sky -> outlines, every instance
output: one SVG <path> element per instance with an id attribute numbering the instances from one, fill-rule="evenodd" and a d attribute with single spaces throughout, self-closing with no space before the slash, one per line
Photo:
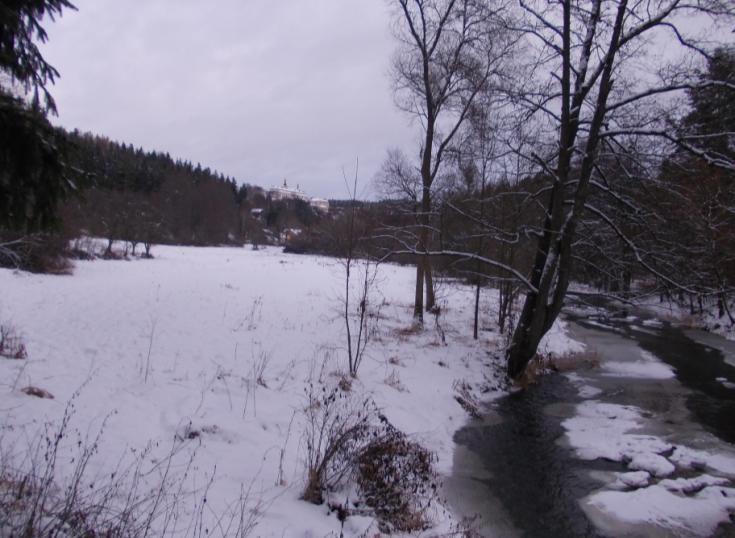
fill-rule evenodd
<path id="1" fill-rule="evenodd" d="M 359 181 L 367 187 L 384 159 L 388 147 L 397 146 L 411 151 L 417 127 L 394 103 L 388 72 L 395 45 L 390 28 L 389 2 L 378 0 L 73 0 L 79 11 L 65 11 L 61 18 L 45 24 L 50 38 L 42 48 L 43 55 L 62 75 L 52 89 L 60 114 L 52 121 L 69 129 L 79 129 L 202 164 L 244 182 L 269 187 L 286 179 L 312 196 L 345 198 L 347 194 L 341 171 L 353 175 L 355 162 L 359 158 Z"/>

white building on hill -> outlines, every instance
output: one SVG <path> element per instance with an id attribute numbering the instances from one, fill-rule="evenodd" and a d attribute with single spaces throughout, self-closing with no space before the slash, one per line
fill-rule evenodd
<path id="1" fill-rule="evenodd" d="M 271 200 L 276 201 L 294 199 L 298 199 L 309 203 L 312 208 L 325 213 L 329 213 L 329 201 L 321 198 L 312 198 L 302 191 L 301 190 L 298 183 L 295 189 L 288 186 L 286 179 L 284 179 L 282 186 L 271 188 L 268 193 Z"/>
<path id="2" fill-rule="evenodd" d="M 295 189 L 288 186 L 285 178 L 281 187 L 274 187 L 269 190 L 269 194 L 272 200 L 274 201 L 290 199 L 300 199 L 307 202 L 310 202 L 310 197 L 300 190 L 298 184 Z"/>

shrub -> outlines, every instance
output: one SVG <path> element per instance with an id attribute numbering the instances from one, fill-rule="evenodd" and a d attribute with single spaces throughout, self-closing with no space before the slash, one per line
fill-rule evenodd
<path id="1" fill-rule="evenodd" d="M 6 233 L 0 236 L 0 266 L 13 267 L 37 273 L 66 274 L 71 272 L 72 266 L 68 259 L 68 239 L 61 234 L 36 234 L 22 237 L 10 236 Z"/>
<path id="2" fill-rule="evenodd" d="M 0 324 L 0 356 L 7 358 L 20 360 L 21 359 L 27 359 L 27 351 L 24 343 L 20 335 L 18 335 L 14 327 L 6 324 Z"/>
<path id="3" fill-rule="evenodd" d="M 389 423 L 385 417 L 381 416 L 381 432 L 374 432 L 374 437 L 361 451 L 357 460 L 357 481 L 362 495 L 366 504 L 373 509 L 380 522 L 380 531 L 385 532 L 412 532 L 425 529 L 427 524 L 424 514 L 425 509 L 434 497 L 437 489 L 437 478 L 432 466 L 434 458 L 433 454 L 398 430 Z"/>
<path id="4" fill-rule="evenodd" d="M 562 372 L 578 370 L 586 370 L 598 368 L 601 362 L 601 356 L 596 350 L 592 349 L 576 352 L 571 352 L 558 356 L 549 354 L 546 361 L 550 369 L 557 372 Z"/>
<path id="5" fill-rule="evenodd" d="M 304 437 L 306 449 L 306 461 L 307 483 L 301 498 L 315 504 L 322 504 L 324 491 L 336 488 L 354 469 L 355 456 L 368 438 L 375 413 L 371 399 L 356 400 L 350 392 L 343 391 L 338 387 L 328 388 L 323 385 L 319 388 L 310 382 L 307 392 L 307 404 L 303 411 L 305 419 Z"/>
<path id="6" fill-rule="evenodd" d="M 104 427 L 92 438 L 69 428 L 75 405 L 73 400 L 68 403 L 60 423 L 56 426 L 49 424 L 30 438 L 34 441 L 27 447 L 19 449 L 0 436 L 0 536 L 32 538 L 37 537 L 67 537 L 148 538 L 153 536 L 189 538 L 220 537 L 244 538 L 252 533 L 262 515 L 263 503 L 250 488 L 241 487 L 240 494 L 220 512 L 214 510 L 206 501 L 214 480 L 213 475 L 203 490 L 191 491 L 185 482 L 193 466 L 195 452 L 181 465 L 175 459 L 186 441 L 175 440 L 168 454 L 159 459 L 152 458 L 153 443 L 141 451 L 124 455 L 109 471 L 100 473 L 91 462 L 97 455 Z"/>
<path id="7" fill-rule="evenodd" d="M 357 483 L 360 499 L 352 503 L 355 508 L 364 503 L 378 519 L 381 532 L 411 532 L 428 528 L 425 511 L 437 493 L 437 478 L 433 468 L 434 455 L 392 426 L 385 417 L 378 413 L 371 399 L 359 399 L 351 392 L 319 385 L 310 384 L 307 390 L 307 404 L 303 411 L 306 420 L 304 433 L 306 452 L 306 469 L 307 479 L 302 499 L 317 504 L 324 503 L 326 492 L 334 491 L 351 479 Z M 349 504 L 341 505 L 346 518 L 349 514 Z"/>

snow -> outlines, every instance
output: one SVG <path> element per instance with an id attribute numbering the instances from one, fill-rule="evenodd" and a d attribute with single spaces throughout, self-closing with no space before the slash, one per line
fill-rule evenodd
<path id="1" fill-rule="evenodd" d="M 617 473 L 617 480 L 610 487 L 623 489 L 626 488 L 639 488 L 647 486 L 649 483 L 651 476 L 648 472 L 644 471 L 631 471 L 633 472 Z"/>
<path id="2" fill-rule="evenodd" d="M 675 371 L 671 366 L 664 363 L 659 360 L 653 355 L 645 351 L 640 351 L 641 360 L 611 361 L 604 361 L 602 364 L 605 374 L 611 376 L 639 378 L 654 379 L 669 379 L 675 377 Z"/>
<path id="3" fill-rule="evenodd" d="M 735 390 L 735 384 L 724 377 L 717 377 L 716 380 L 720 383 L 726 388 L 733 390 Z"/>
<path id="4" fill-rule="evenodd" d="M 545 355 L 549 355 L 562 356 L 571 353 L 580 352 L 585 349 L 585 344 L 573 339 L 569 335 L 568 324 L 563 320 L 558 318 L 552 327 L 542 339 L 538 348 L 541 353 Z"/>
<path id="5" fill-rule="evenodd" d="M 584 378 L 575 372 L 565 372 L 565 377 L 574 384 L 578 391 L 579 396 L 584 399 L 594 398 L 602 394 L 602 390 L 599 388 L 588 383 L 588 380 Z"/>
<path id="6" fill-rule="evenodd" d="M 735 340 L 735 324 L 731 324 L 727 316 L 719 317 L 717 306 L 712 304 L 706 305 L 704 313 L 691 313 L 690 308 L 673 301 L 662 302 L 656 297 L 650 296 L 643 299 L 639 299 L 636 303 L 660 318 L 672 321 L 679 325 L 694 328 L 701 328 L 724 337 L 730 340 Z M 642 324 L 654 327 L 660 326 L 660 320 L 647 320 Z"/>
<path id="7" fill-rule="evenodd" d="M 648 452 L 642 453 L 634 453 L 628 463 L 628 468 L 635 470 L 641 470 L 645 471 L 651 475 L 657 477 L 663 477 L 671 475 L 675 470 L 675 466 L 667 459 L 661 455 Z"/>
<path id="8" fill-rule="evenodd" d="M 643 420 L 640 411 L 635 407 L 601 402 L 594 400 L 586 400 L 576 406 L 576 415 L 563 421 L 562 426 L 566 429 L 565 438 L 580 459 L 592 460 L 600 458 L 612 461 L 629 462 L 630 469 L 647 471 L 657 476 L 664 476 L 673 470 L 664 462 L 665 458 L 659 459 L 655 457 L 672 449 L 672 445 L 654 436 L 632 433 L 641 427 Z"/>
<path id="9" fill-rule="evenodd" d="M 705 469 L 722 474 L 735 480 L 735 450 L 729 453 L 715 452 L 708 450 L 695 449 L 685 446 L 677 445 L 673 453 L 669 459 L 679 467 L 686 469 L 695 469 L 693 470 Z"/>
<path id="10" fill-rule="evenodd" d="M 70 401 L 73 408 L 68 432 L 59 459 L 62 479 L 71 472 L 77 437 L 87 440 L 103 428 L 97 453 L 90 463 L 93 473 L 104 474 L 121 458 L 143 458 L 147 469 L 171 457 L 172 467 L 195 493 L 205 492 L 212 514 L 221 513 L 245 487 L 258 505 L 258 536 L 321 536 L 340 533 L 340 522 L 325 508 L 299 500 L 304 482 L 303 409 L 309 382 L 333 387 L 346 371 L 344 324 L 339 312 L 343 281 L 341 265 L 333 259 L 283 254 L 275 249 L 156 247 L 153 260 L 77 262 L 73 276 L 48 276 L 0 269 L 0 321 L 12 323 L 24 336 L 30 358 L 24 361 L 0 360 L 0 407 L 3 411 L 1 445 L 21 453 L 47 424 L 58 424 Z M 455 381 L 462 380 L 485 401 L 503 395 L 500 356 L 489 353 L 502 347 L 497 331 L 483 332 L 479 342 L 471 339 L 473 290 L 456 284 L 441 286 L 441 331 L 429 314 L 423 330 L 411 329 L 414 272 L 408 267 L 382 265 L 373 306 L 379 318 L 376 334 L 351 390 L 356 398 L 371 397 L 390 422 L 435 453 L 438 473 L 450 474 L 454 451 L 453 434 L 468 418 L 455 399 Z M 544 349 L 559 353 L 580 347 L 569 342 L 563 322 L 557 324 L 544 340 Z M 359 535 L 376 526 L 371 517 L 353 516 L 344 525 L 345 536 Z M 436 532 L 447 529 L 453 519 L 439 504 L 432 514 Z M 30 385 L 48 390 L 56 397 L 48 401 L 27 396 L 18 389 Z M 483 293 L 483 311 L 493 313 L 498 299 L 489 291 Z M 148 475 L 154 485 L 158 473 Z"/>
<path id="11" fill-rule="evenodd" d="M 659 485 L 673 492 L 688 493 L 695 493 L 709 486 L 719 486 L 728 484 L 729 480 L 723 477 L 717 477 L 705 474 L 692 478 L 688 478 L 666 479 L 659 482 Z"/>
<path id="12" fill-rule="evenodd" d="M 637 433 L 646 428 L 646 419 L 637 407 L 587 400 L 577 405 L 576 415 L 563 421 L 566 440 L 581 459 L 601 458 L 625 464 L 630 472 L 614 473 L 615 479 L 605 487 L 591 494 L 580 501 L 584 510 L 596 525 L 614 535 L 623 535 L 633 531 L 625 525 L 640 526 L 633 534 L 653 536 L 663 528 L 667 536 L 709 536 L 720 522 L 729 522 L 729 514 L 735 510 L 735 489 L 728 487 L 735 476 L 735 454 L 714 453 L 673 444 L 656 436 Z M 721 475 L 701 474 L 692 476 L 692 472 L 700 471 L 708 469 Z M 680 469 L 689 473 L 687 477 L 670 477 Z"/>
<path id="13" fill-rule="evenodd" d="M 666 528 L 668 536 L 710 536 L 719 523 L 729 521 L 729 511 L 735 510 L 735 488 L 707 487 L 693 496 L 683 496 L 672 492 L 660 485 L 654 485 L 629 492 L 613 491 L 602 491 L 592 494 L 583 502 L 588 513 L 593 509 L 607 515 L 614 514 L 615 518 L 631 524 L 652 524 Z M 595 515 L 591 514 L 594 521 Z"/>

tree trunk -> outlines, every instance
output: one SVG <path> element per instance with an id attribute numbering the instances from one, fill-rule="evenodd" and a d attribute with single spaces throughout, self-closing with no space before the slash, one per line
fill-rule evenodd
<path id="1" fill-rule="evenodd" d="M 414 319 L 423 324 L 423 286 L 424 282 L 423 267 L 421 260 L 422 256 L 417 254 L 416 269 L 415 297 L 414 310 Z"/>
<path id="2" fill-rule="evenodd" d="M 432 270 L 429 257 L 424 255 L 424 275 L 426 288 L 425 293 L 425 310 L 428 312 L 432 311 L 435 305 L 435 294 Z"/>
<path id="3" fill-rule="evenodd" d="M 473 337 L 476 341 L 478 338 L 479 311 L 480 293 L 481 285 L 478 277 L 478 280 L 475 291 L 474 316 Z"/>

